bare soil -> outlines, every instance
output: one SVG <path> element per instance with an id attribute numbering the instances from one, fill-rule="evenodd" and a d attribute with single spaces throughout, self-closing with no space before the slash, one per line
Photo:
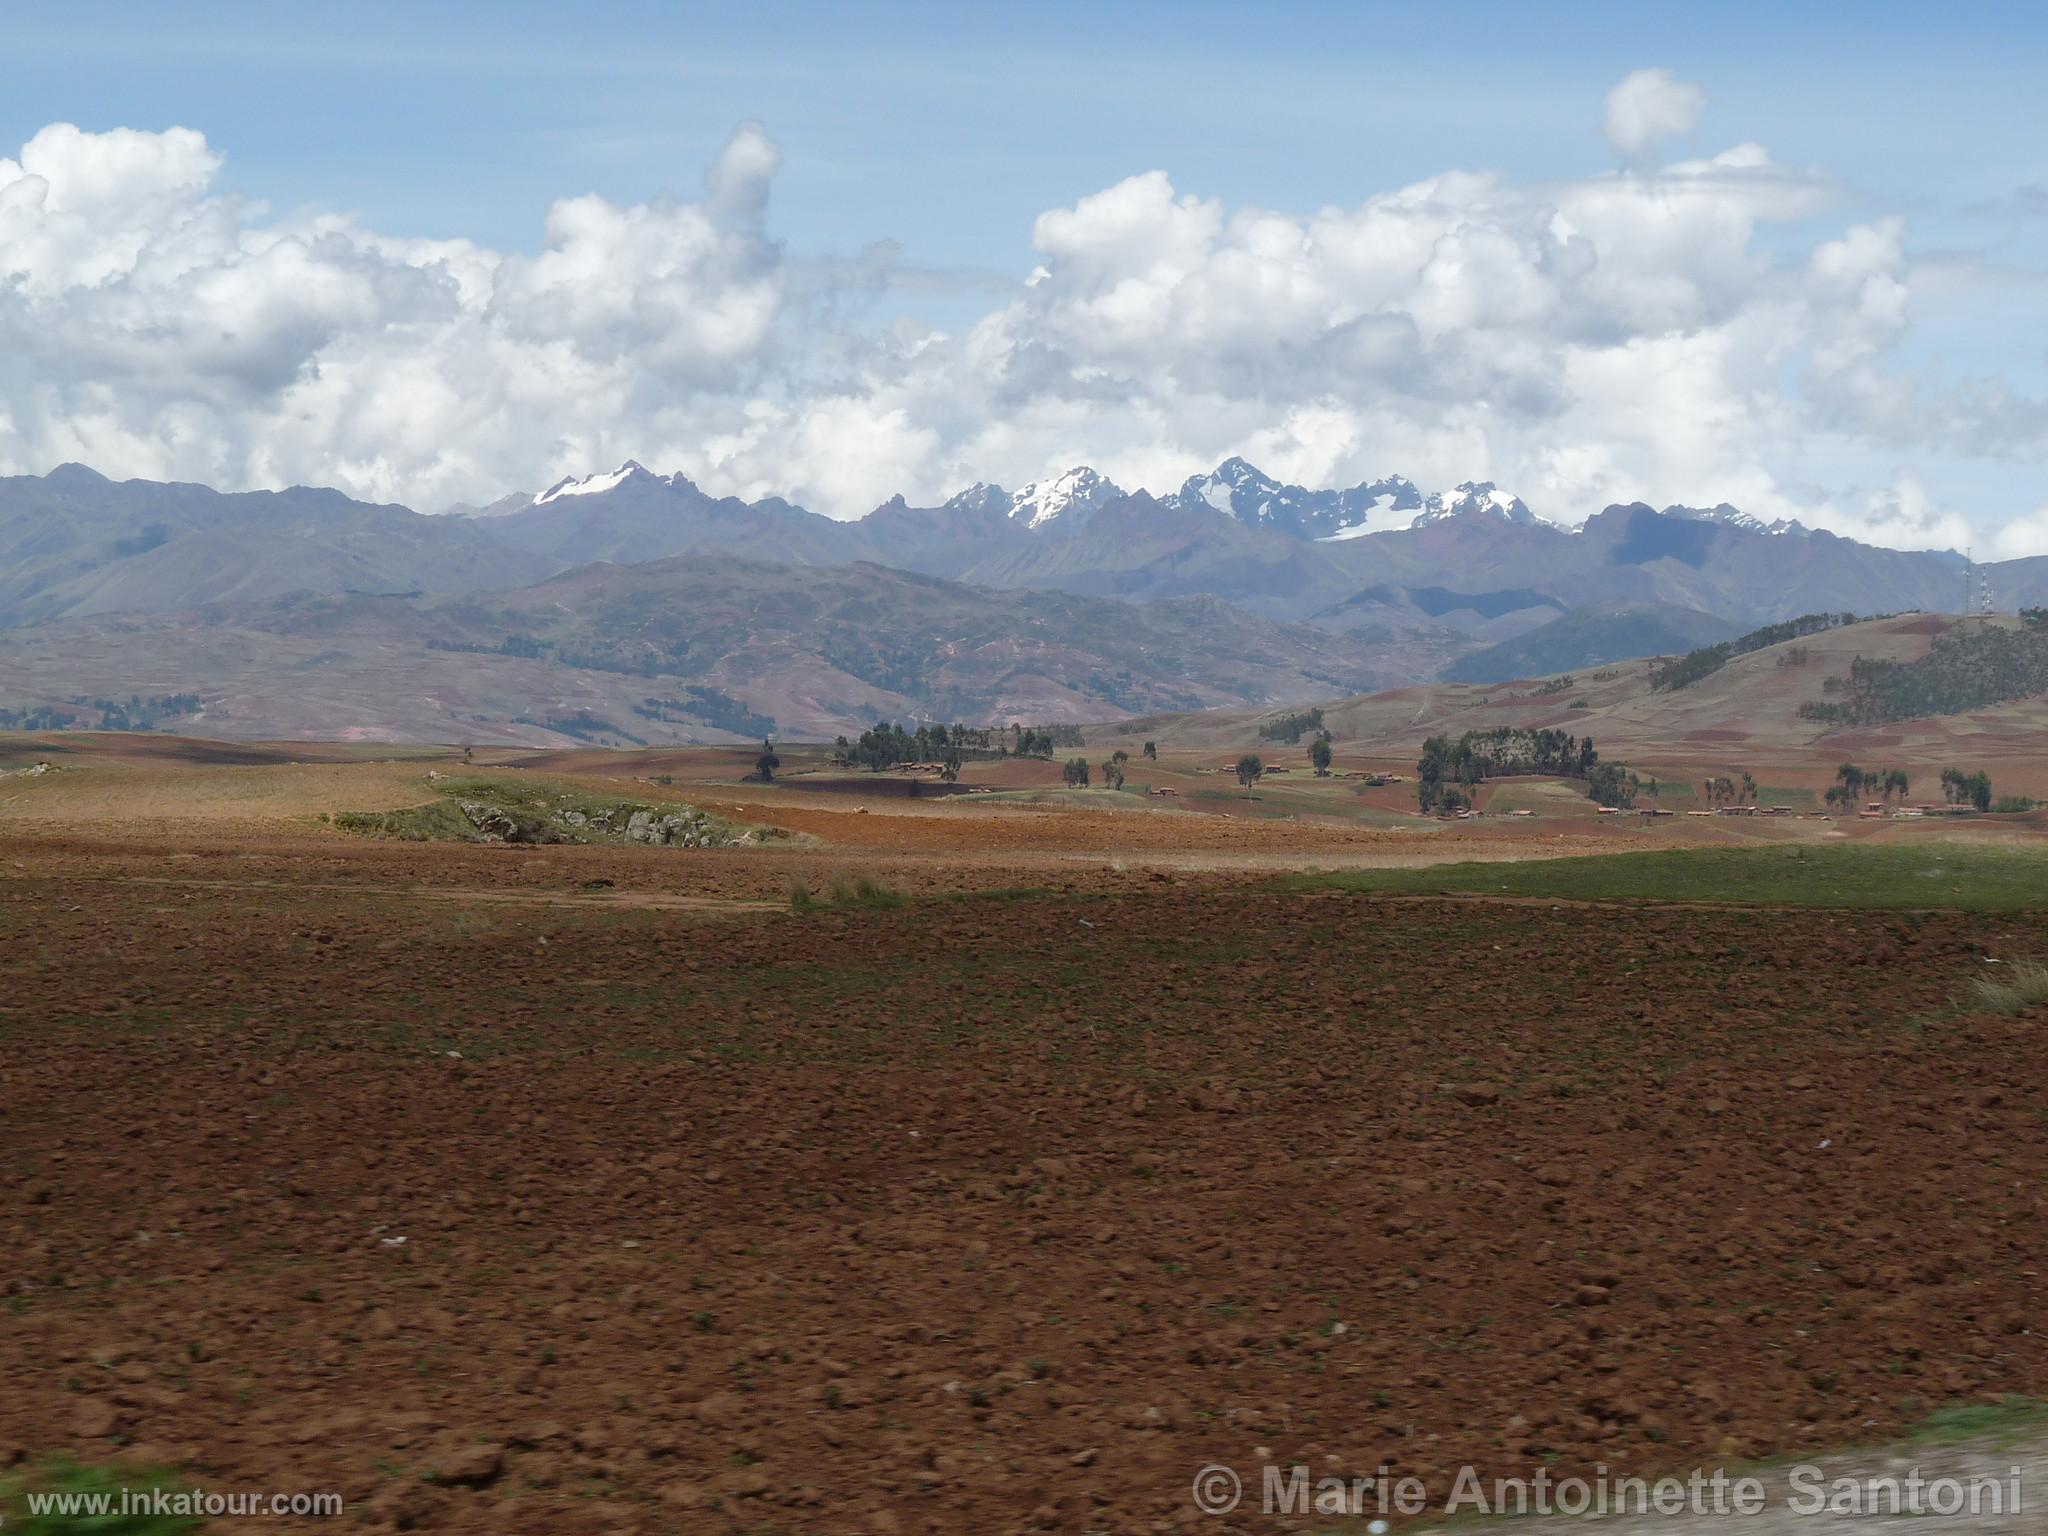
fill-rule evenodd
<path id="1" fill-rule="evenodd" d="M 0 1459 L 55 1451 L 176 1463 L 206 1487 L 342 1491 L 362 1529 L 467 1532 L 1135 1532 L 1276 1529 L 1198 1514 L 1189 1483 L 1208 1462 L 1408 1473 L 1661 1470 L 1881 1443 L 1940 1404 L 2048 1391 L 2038 1239 L 2048 1208 L 2048 1011 L 1994 1017 L 1959 1006 L 1986 957 L 2048 956 L 2048 916 L 1740 911 L 1282 893 L 1250 875 L 1311 862 L 1627 845 L 1605 829 L 1395 831 L 1081 807 L 846 802 L 755 786 L 645 788 L 800 833 L 789 846 L 719 851 L 439 846 L 351 838 L 313 819 L 322 796 L 419 795 L 415 766 L 134 766 L 159 816 L 144 830 L 104 815 L 92 773 L 36 780 L 82 812 L 0 813 L 0 1220 L 11 1391 L 0 1397 Z M 788 910 L 792 880 L 823 894 L 837 874 L 866 874 L 909 897 L 892 909 Z"/>

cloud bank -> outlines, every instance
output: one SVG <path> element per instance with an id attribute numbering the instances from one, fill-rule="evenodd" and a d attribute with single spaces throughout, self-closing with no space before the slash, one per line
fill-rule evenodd
<path id="1" fill-rule="evenodd" d="M 1312 214 L 1223 205 L 1150 170 L 1040 215 L 1029 233 L 1031 274 L 972 323 L 950 332 L 886 320 L 897 258 L 886 244 L 841 264 L 796 261 L 773 239 L 770 194 L 781 155 L 759 126 L 741 126 L 707 174 L 700 200 L 623 205 L 589 195 L 553 204 L 536 255 L 382 234 L 338 213 L 280 216 L 222 189 L 223 161 L 198 131 L 44 129 L 0 169 L 0 471 L 37 472 L 74 458 L 107 472 L 242 487 L 308 482 L 427 508 L 492 498 L 633 457 L 739 495 L 781 494 L 839 516 L 857 515 L 894 492 L 935 500 L 978 478 L 1013 484 L 1090 461 L 1123 483 L 1164 488 L 1234 452 L 1304 484 L 1348 483 L 1398 471 L 1427 484 L 1493 478 L 1563 522 L 1616 500 L 1721 502 L 1905 544 L 1967 543 L 1969 531 L 1912 470 L 1915 453 L 2040 453 L 2048 414 L 1995 379 L 1933 390 L 1904 365 L 1918 277 L 1897 219 L 1866 220 L 1814 235 L 1836 200 L 1825 174 L 1779 164 L 1758 144 L 1658 164 L 1659 146 L 1695 131 L 1705 94 L 1662 70 L 1632 74 L 1608 96 L 1605 132 L 1622 164 L 1550 184 L 1460 170 Z"/>

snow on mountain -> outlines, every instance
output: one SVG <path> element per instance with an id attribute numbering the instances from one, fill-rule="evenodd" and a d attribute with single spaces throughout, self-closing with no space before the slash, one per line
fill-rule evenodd
<path id="1" fill-rule="evenodd" d="M 1336 532 L 1320 535 L 1316 542 L 1344 542 L 1380 532 L 1392 531 L 1412 526 L 1412 520 L 1406 514 L 1416 503 L 1412 499 L 1405 502 L 1395 493 L 1383 493 L 1367 506 L 1358 521 L 1339 528 Z"/>
<path id="2" fill-rule="evenodd" d="M 514 492 L 501 497 L 481 507 L 457 502 L 445 509 L 447 515 L 468 517 L 474 520 L 485 520 L 513 515 L 531 506 L 534 499 L 530 493 Z"/>
<path id="3" fill-rule="evenodd" d="M 970 513 L 986 513 L 993 509 L 1000 509 L 1007 515 L 1013 504 L 1011 497 L 999 487 L 983 482 L 978 483 L 948 499 L 943 505 L 948 510 Z"/>
<path id="4" fill-rule="evenodd" d="M 1187 510 L 1206 505 L 1250 526 L 1265 527 L 1311 539 L 1349 538 L 1396 524 L 1384 517 L 1389 510 L 1417 508 L 1423 503 L 1413 484 L 1398 476 L 1341 490 L 1313 490 L 1276 481 L 1240 457 L 1232 457 L 1207 476 L 1191 476 L 1169 501 Z"/>
<path id="5" fill-rule="evenodd" d="M 1489 482 L 1463 482 L 1452 489 L 1423 496 L 1411 480 L 1396 475 L 1342 489 L 1311 489 L 1278 481 L 1235 455 L 1206 475 L 1191 476 L 1163 502 L 1189 512 L 1221 512 L 1243 524 L 1320 542 L 1348 541 L 1383 531 L 1427 527 L 1456 517 L 1483 516 L 1526 527 L 1556 526 L 1533 512 L 1521 499 Z M 1030 530 L 1078 528 L 1101 508 L 1124 497 L 1126 492 L 1088 466 L 1077 466 L 1053 477 L 1028 484 L 1013 493 L 981 482 L 947 500 L 946 509 L 982 515 L 1001 514 Z M 456 508 L 474 518 L 500 515 L 569 498 L 604 495 L 630 483 L 689 488 L 683 475 L 657 476 L 630 459 L 614 470 L 563 479 L 533 498 L 508 497 L 486 508 Z M 1794 519 L 1765 521 L 1723 502 L 1709 508 L 1666 506 L 1664 516 L 1776 535 L 1805 535 L 1811 531 Z"/>
<path id="6" fill-rule="evenodd" d="M 1451 491 L 1432 493 L 1410 526 L 1420 528 L 1456 517 L 1476 514 L 1493 516 L 1523 526 L 1548 525 L 1547 520 L 1537 516 L 1518 497 L 1498 489 L 1493 482 L 1468 482 L 1460 484 Z"/>
<path id="7" fill-rule="evenodd" d="M 1663 515 L 1688 520 L 1715 523 L 1744 530 L 1779 535 L 1805 535 L 1811 531 L 1796 519 L 1778 519 L 1767 523 L 1724 502 L 1710 508 L 1698 508 L 1674 505 L 1663 508 Z"/>
<path id="8" fill-rule="evenodd" d="M 636 461 L 628 460 L 614 471 L 593 474 L 579 478 L 568 476 L 534 498 L 531 505 L 541 505 L 567 497 L 598 495 L 608 492 L 637 477 L 666 484 L 673 483 L 678 477 L 655 476 Z"/>
<path id="9" fill-rule="evenodd" d="M 1126 493 L 1087 466 L 1077 466 L 1052 479 L 1028 484 L 1012 494 L 1008 516 L 1034 530 L 1063 519 L 1070 526 L 1079 525 L 1100 508 L 1123 498 Z"/>
<path id="10" fill-rule="evenodd" d="M 1311 494 L 1277 483 L 1240 457 L 1232 457 L 1207 476 L 1189 477 L 1178 495 L 1183 505 L 1192 505 L 1197 501 L 1248 523 L 1268 524 L 1295 505 L 1297 494 Z"/>

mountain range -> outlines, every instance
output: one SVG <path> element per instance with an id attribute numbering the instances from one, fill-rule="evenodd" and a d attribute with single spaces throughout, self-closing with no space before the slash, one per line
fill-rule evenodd
<path id="1" fill-rule="evenodd" d="M 681 474 L 657 474 L 636 463 L 444 515 L 355 501 L 334 490 L 222 493 L 197 485 L 109 480 L 78 464 L 0 482 L 0 709 L 143 684 L 93 667 L 66 682 L 45 641 L 88 646 L 204 694 L 225 634 L 272 635 L 337 624 L 358 639 L 383 622 L 409 660 L 395 687 L 455 655 L 548 638 L 545 655 L 505 658 L 556 667 L 592 659 L 592 639 L 626 621 L 695 636 L 687 667 L 647 653 L 631 664 L 744 702 L 785 729 L 823 730 L 886 712 L 1042 710 L 1047 720 L 1097 718 L 1125 710 L 1305 700 L 1320 687 L 1368 688 L 1455 674 L 1476 680 L 1600 663 L 1813 611 L 1957 610 L 1973 570 L 1954 552 L 1898 551 L 1719 507 L 1614 505 L 1566 528 L 1488 481 L 1427 493 L 1397 474 L 1335 490 L 1284 484 L 1235 457 L 1164 495 L 1125 490 L 1086 466 L 1011 491 L 981 483 L 935 506 L 893 498 L 857 522 L 833 520 L 786 501 L 712 497 Z M 1974 567 L 2002 609 L 2048 602 L 2048 557 Z M 465 720 L 478 730 L 543 719 L 506 696 Z M 743 572 L 752 619 L 699 579 L 702 571 Z M 539 626 L 512 622 L 536 592 L 572 613 Z M 855 655 L 838 626 L 865 623 L 889 654 Z M 942 612 L 961 630 L 959 653 L 910 617 Z M 352 707 L 346 728 L 377 732 L 375 713 Z M 125 634 L 169 649 L 150 658 L 115 640 Z M 794 679 L 803 667 L 826 668 L 808 690 Z M 262 720 L 236 716 L 237 734 L 258 733 Z M 981 661 L 949 674 L 958 653 Z"/>

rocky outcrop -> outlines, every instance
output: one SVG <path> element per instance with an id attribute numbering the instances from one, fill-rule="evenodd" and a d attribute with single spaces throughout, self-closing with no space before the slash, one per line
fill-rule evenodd
<path id="1" fill-rule="evenodd" d="M 462 799 L 455 802 L 464 819 L 484 841 L 511 844 L 542 844 L 618 842 L 647 846 L 686 848 L 748 846 L 757 840 L 751 832 L 736 833 L 701 810 L 690 807 L 622 805 L 597 809 L 561 808 L 537 815 L 480 800 Z"/>
<path id="2" fill-rule="evenodd" d="M 473 800 L 461 800 L 456 803 L 463 816 L 484 840 L 513 844 L 544 844 L 574 841 L 544 819 L 520 816 L 500 807 Z"/>
<path id="3" fill-rule="evenodd" d="M 686 810 L 680 813 L 659 813 L 645 808 L 613 813 L 612 820 L 624 814 L 624 826 L 618 829 L 620 836 L 629 843 L 690 848 L 704 846 L 724 846 L 735 840 L 718 835 L 710 818 L 700 811 Z"/>

